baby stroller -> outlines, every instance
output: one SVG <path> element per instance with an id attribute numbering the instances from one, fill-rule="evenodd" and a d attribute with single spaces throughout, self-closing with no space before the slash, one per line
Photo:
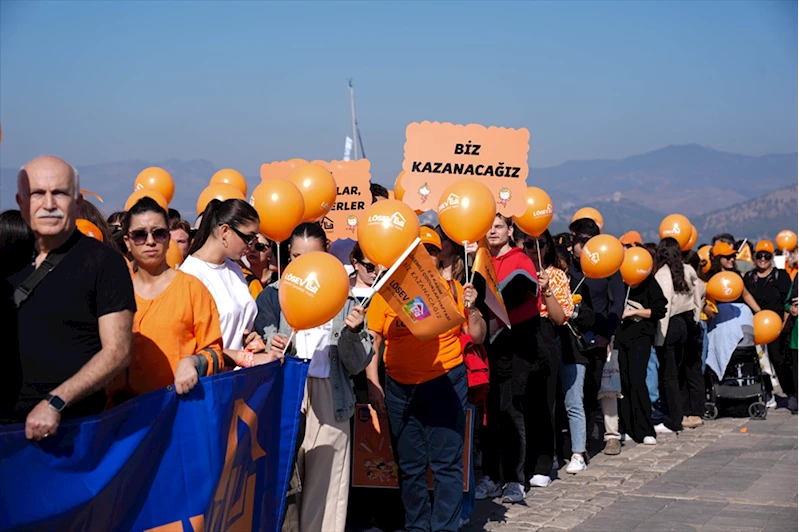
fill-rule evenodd
<path id="1" fill-rule="evenodd" d="M 719 381 L 714 372 L 708 369 L 706 373 L 706 388 L 705 419 L 716 419 L 719 414 L 719 406 L 721 402 L 738 403 L 748 403 L 748 414 L 753 419 L 766 419 L 767 413 L 767 407 L 765 402 L 767 393 L 764 378 L 756 348 L 753 344 L 752 346 L 740 346 L 735 349 L 725 371 L 723 378 Z"/>

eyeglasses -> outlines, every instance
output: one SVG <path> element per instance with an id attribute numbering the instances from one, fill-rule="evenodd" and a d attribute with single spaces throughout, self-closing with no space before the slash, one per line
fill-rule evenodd
<path id="1" fill-rule="evenodd" d="M 253 245 L 254 249 L 259 252 L 265 252 L 268 247 L 268 245 L 260 242 L 255 242 Z"/>
<path id="2" fill-rule="evenodd" d="M 761 251 L 762 252 L 757 252 L 755 256 L 757 260 L 770 260 L 773 258 L 773 254 L 769 252 Z"/>
<path id="3" fill-rule="evenodd" d="M 536 249 L 536 243 L 538 243 L 538 246 L 542 248 L 546 246 L 548 241 L 541 239 L 537 240 L 529 241 L 524 241 L 524 248 L 529 250 Z"/>
<path id="4" fill-rule="evenodd" d="M 369 273 L 374 273 L 376 269 L 375 265 L 371 263 L 367 263 L 360 261 L 357 262 L 362 265 L 366 270 Z"/>
<path id="5" fill-rule="evenodd" d="M 129 237 L 136 246 L 142 246 L 147 240 L 149 235 L 152 235 L 154 241 L 158 244 L 163 244 L 168 241 L 170 234 L 168 229 L 164 228 L 157 228 L 149 231 L 142 229 L 137 229 L 129 232 Z"/>
<path id="6" fill-rule="evenodd" d="M 583 235 L 578 235 L 572 234 L 570 238 L 572 245 L 576 244 L 585 245 L 590 239 L 590 237 Z"/>
<path id="7" fill-rule="evenodd" d="M 257 242 L 258 235 L 247 235 L 238 230 L 232 226 L 228 225 L 228 227 L 242 239 L 248 247 L 254 246 L 252 245 Z"/>

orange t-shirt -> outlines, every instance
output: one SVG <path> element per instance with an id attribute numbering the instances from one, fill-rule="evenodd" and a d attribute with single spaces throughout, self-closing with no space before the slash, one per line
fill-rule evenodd
<path id="1" fill-rule="evenodd" d="M 413 385 L 429 381 L 442 375 L 463 363 L 463 359 L 460 341 L 461 326 L 456 327 L 431 340 L 422 340 L 413 336 L 394 311 L 380 294 L 376 294 L 369 305 L 366 316 L 369 329 L 381 335 L 385 343 L 384 358 L 387 372 L 393 379 L 402 384 Z M 458 308 L 463 314 L 463 286 L 455 281 L 458 294 L 457 299 Z"/>
<path id="2" fill-rule="evenodd" d="M 133 394 L 138 395 L 162 388 L 174 383 L 174 373 L 181 359 L 194 354 L 204 356 L 208 362 L 208 375 L 218 372 L 222 363 L 222 337 L 217 307 L 211 294 L 199 279 L 179 270 L 176 276 L 163 292 L 154 299 L 145 299 L 135 294 L 137 308 L 133 322 L 133 335 L 131 365 L 112 383 L 111 392 L 124 388 Z M 205 352 L 200 351 L 210 347 L 216 354 L 216 358 Z"/>

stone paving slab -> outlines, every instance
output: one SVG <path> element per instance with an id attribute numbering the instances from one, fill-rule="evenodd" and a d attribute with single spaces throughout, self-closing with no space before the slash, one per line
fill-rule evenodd
<path id="1" fill-rule="evenodd" d="M 465 532 L 484 530 L 507 532 L 515 531 L 560 532 L 571 529 L 577 532 L 681 532 L 736 532 L 781 532 L 797 530 L 797 416 L 792 416 L 784 409 L 770 411 L 766 421 L 753 421 L 746 418 L 725 418 L 708 422 L 702 427 L 677 434 L 659 435 L 657 445 L 652 447 L 625 442 L 620 456 L 597 455 L 591 459 L 588 470 L 577 475 L 569 475 L 562 468 L 549 488 L 531 488 L 522 504 L 501 504 L 499 500 L 478 502 L 469 524 L 461 529 Z"/>

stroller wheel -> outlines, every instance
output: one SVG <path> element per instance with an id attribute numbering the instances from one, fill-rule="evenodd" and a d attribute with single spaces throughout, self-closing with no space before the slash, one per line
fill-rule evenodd
<path id="1" fill-rule="evenodd" d="M 716 404 L 712 402 L 706 402 L 705 405 L 704 418 L 710 420 L 718 419 L 719 412 L 718 408 Z"/>
<path id="2" fill-rule="evenodd" d="M 767 416 L 767 408 L 764 402 L 759 401 L 750 405 L 748 410 L 749 414 L 752 419 L 759 419 L 764 420 Z"/>

